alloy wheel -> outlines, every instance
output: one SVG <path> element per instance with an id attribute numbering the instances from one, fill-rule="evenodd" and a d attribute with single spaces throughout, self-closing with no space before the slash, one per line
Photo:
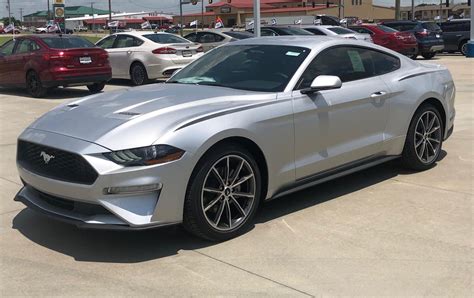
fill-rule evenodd
<path id="1" fill-rule="evenodd" d="M 144 84 L 145 80 L 146 80 L 146 76 L 144 68 L 140 65 L 137 65 L 132 68 L 132 75 L 133 81 L 135 85 L 140 85 Z"/>
<path id="2" fill-rule="evenodd" d="M 213 228 L 222 231 L 228 231 L 236 229 L 244 223 L 248 217 L 256 201 L 256 181 L 254 172 L 251 166 L 243 157 L 236 155 L 228 155 L 223 157 L 213 164 L 205 177 L 201 194 L 201 207 L 206 220 Z"/>
<path id="3" fill-rule="evenodd" d="M 430 163 L 437 157 L 439 152 L 442 139 L 441 126 L 440 121 L 437 115 L 432 111 L 427 111 L 421 115 L 417 122 L 415 129 L 414 141 L 415 151 L 420 161 L 426 164 Z"/>

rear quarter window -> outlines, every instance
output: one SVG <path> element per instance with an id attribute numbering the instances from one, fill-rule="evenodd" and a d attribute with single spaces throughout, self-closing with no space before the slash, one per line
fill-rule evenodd
<path id="1" fill-rule="evenodd" d="M 422 28 L 426 29 L 430 31 L 435 31 L 440 30 L 440 27 L 436 24 L 432 22 L 421 23 Z"/>
<path id="2" fill-rule="evenodd" d="M 42 40 L 49 48 L 60 49 L 81 48 L 92 48 L 96 46 L 92 43 L 82 38 L 78 37 L 70 37 L 66 38 L 58 37 L 44 37 L 46 38 L 42 38 Z"/>
<path id="3" fill-rule="evenodd" d="M 148 34 L 142 36 L 156 43 L 163 44 L 182 43 L 188 43 L 190 42 L 186 39 L 170 34 Z"/>

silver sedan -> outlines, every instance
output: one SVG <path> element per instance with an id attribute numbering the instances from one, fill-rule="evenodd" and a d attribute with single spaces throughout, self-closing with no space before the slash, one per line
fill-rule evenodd
<path id="1" fill-rule="evenodd" d="M 111 35 L 98 41 L 96 45 L 108 51 L 110 63 L 112 68 L 112 78 L 123 79 L 130 79 L 133 85 L 140 85 L 145 84 L 148 80 L 162 78 L 168 78 L 177 70 L 182 68 L 202 55 L 204 50 L 200 45 L 192 43 L 185 39 L 175 35 L 167 33 L 157 33 L 150 31 L 131 31 Z"/>
<path id="2" fill-rule="evenodd" d="M 372 38 L 370 34 L 365 34 L 356 32 L 352 30 L 340 26 L 322 25 L 316 26 L 304 26 L 301 28 L 316 35 L 323 35 L 337 37 L 354 39 L 361 40 L 373 43 Z"/>
<path id="3" fill-rule="evenodd" d="M 25 185 L 15 198 L 35 210 L 81 227 L 112 229 L 144 229 L 179 223 L 195 235 L 212 240 L 224 240 L 237 236 L 250 228 L 259 203 L 394 159 L 399 159 L 406 167 L 417 170 L 427 170 L 437 162 L 443 143 L 453 131 L 455 86 L 448 70 L 442 66 L 418 63 L 383 47 L 355 40 L 318 37 L 286 37 L 256 38 L 230 43 L 213 50 L 180 71 L 165 83 L 96 95 L 61 105 L 31 124 L 19 137 L 17 163 L 20 176 Z"/>

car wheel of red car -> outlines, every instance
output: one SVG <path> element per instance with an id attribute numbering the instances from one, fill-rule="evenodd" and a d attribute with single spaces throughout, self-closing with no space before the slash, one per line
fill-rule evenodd
<path id="1" fill-rule="evenodd" d="M 48 90 L 48 89 L 43 86 L 41 81 L 38 75 L 35 71 L 31 71 L 27 73 L 26 84 L 26 88 L 29 94 L 34 97 L 37 98 L 45 96 Z"/>
<path id="2" fill-rule="evenodd" d="M 91 93 L 97 93 L 101 92 L 104 88 L 105 86 L 105 82 L 100 82 L 102 83 L 96 83 L 89 85 L 87 85 L 87 87 Z"/>

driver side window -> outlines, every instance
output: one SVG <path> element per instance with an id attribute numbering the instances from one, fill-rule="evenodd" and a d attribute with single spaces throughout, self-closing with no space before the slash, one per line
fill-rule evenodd
<path id="1" fill-rule="evenodd" d="M 13 54 L 13 51 L 15 46 L 15 42 L 14 40 L 10 40 L 10 41 L 3 45 L 0 49 L 0 53 L 4 56 L 9 56 Z"/>
<path id="2" fill-rule="evenodd" d="M 96 45 L 103 49 L 109 49 L 113 47 L 115 40 L 117 36 L 115 34 L 104 39 Z"/>

